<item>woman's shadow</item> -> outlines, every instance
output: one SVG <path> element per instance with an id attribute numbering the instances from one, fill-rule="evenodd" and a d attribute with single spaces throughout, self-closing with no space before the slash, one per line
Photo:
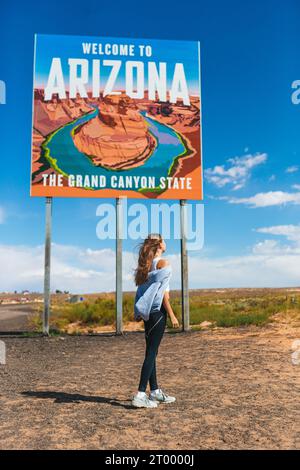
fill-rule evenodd
<path id="1" fill-rule="evenodd" d="M 122 407 L 128 409 L 137 409 L 133 406 L 118 400 L 106 397 L 98 396 L 84 395 L 77 393 L 70 393 L 51 391 L 25 391 L 21 394 L 28 397 L 33 397 L 41 399 L 53 399 L 55 403 L 77 403 L 84 402 L 103 403 L 107 403 L 113 406 L 117 406 Z"/>

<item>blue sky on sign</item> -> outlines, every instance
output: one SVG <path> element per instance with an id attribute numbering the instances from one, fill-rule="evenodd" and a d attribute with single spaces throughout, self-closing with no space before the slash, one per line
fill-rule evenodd
<path id="1" fill-rule="evenodd" d="M 167 84 L 169 89 L 171 85 L 175 66 L 179 59 L 183 63 L 190 94 L 191 93 L 199 95 L 198 44 L 196 41 L 165 41 L 129 38 L 119 38 L 84 35 L 52 35 L 39 34 L 36 40 L 36 86 L 46 86 L 53 57 L 59 57 L 60 59 L 66 88 L 68 89 L 69 66 L 68 63 L 68 58 L 87 59 L 89 62 L 89 82 L 86 88 L 91 89 L 92 67 L 92 60 L 96 59 L 100 60 L 100 74 L 101 76 L 100 87 L 102 91 L 110 72 L 110 67 L 106 67 L 101 64 L 101 60 L 106 59 L 123 61 L 119 72 L 115 87 L 117 89 L 124 89 L 125 85 L 125 60 L 133 60 L 143 62 L 147 64 L 148 61 L 163 62 L 167 62 Z M 104 47 L 106 43 L 116 45 L 128 44 L 134 46 L 134 56 L 126 56 L 119 54 L 104 55 L 93 53 L 87 47 L 88 43 L 100 44 Z M 144 68 L 145 84 L 145 89 L 147 89 L 148 77 L 148 70 L 146 64 Z M 145 52 L 145 47 L 151 45 L 151 56 L 147 56 Z M 144 46 L 142 56 L 139 52 L 139 46 Z M 83 51 L 89 50 L 89 54 Z"/>
<path id="2" fill-rule="evenodd" d="M 0 262 L 2 267 L 0 275 L 0 290 L 23 289 L 42 289 L 43 271 L 44 216 L 45 204 L 43 198 L 29 198 L 34 33 L 73 35 L 149 38 L 201 41 L 201 64 L 205 225 L 205 242 L 202 250 L 189 253 L 190 287 L 295 286 L 300 284 L 300 227 L 299 223 L 300 187 L 300 106 L 292 103 L 292 81 L 300 79 L 299 40 L 300 5 L 297 0 L 283 2 L 265 1 L 192 1 L 184 4 L 154 1 L 142 8 L 140 2 L 70 2 L 53 0 L 50 5 L 31 1 L 26 2 L 16 1 L 1 7 L 1 42 L 0 79 L 6 83 L 6 105 L 0 105 L 0 144 L 1 164 L 0 181 Z M 56 198 L 53 205 L 53 234 L 52 287 L 81 292 L 114 289 L 114 241 L 101 241 L 96 236 L 96 209 L 101 200 L 69 199 Z M 134 263 L 133 251 L 136 241 L 124 241 L 124 288 L 132 288 L 131 276 Z M 179 264 L 179 240 L 168 242 L 168 254 L 174 266 L 173 287 L 180 287 Z"/>

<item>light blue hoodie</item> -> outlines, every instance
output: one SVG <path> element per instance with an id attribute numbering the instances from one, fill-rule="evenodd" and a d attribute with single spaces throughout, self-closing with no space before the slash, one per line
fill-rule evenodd
<path id="1" fill-rule="evenodd" d="M 149 272 L 147 280 L 142 285 L 138 286 L 135 298 L 134 311 L 134 319 L 137 321 L 141 319 L 147 321 L 149 318 L 151 312 L 160 311 L 162 303 L 164 294 L 169 282 L 172 272 L 170 265 L 163 268 L 154 270 Z"/>

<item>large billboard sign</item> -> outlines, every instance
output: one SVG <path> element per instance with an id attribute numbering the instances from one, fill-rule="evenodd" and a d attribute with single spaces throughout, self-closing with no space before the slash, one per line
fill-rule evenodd
<path id="1" fill-rule="evenodd" d="M 31 196 L 94 197 L 98 198 L 126 196 L 131 198 L 172 199 L 202 199 L 201 105 L 200 74 L 200 43 L 195 41 L 181 41 L 36 34 L 35 41 L 32 141 Z"/>

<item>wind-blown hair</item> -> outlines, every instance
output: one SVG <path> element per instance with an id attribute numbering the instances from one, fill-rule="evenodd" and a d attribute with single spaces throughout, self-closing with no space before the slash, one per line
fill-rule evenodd
<path id="1" fill-rule="evenodd" d="M 135 284 L 138 286 L 142 284 L 147 280 L 148 274 L 151 268 L 152 262 L 160 245 L 163 239 L 160 234 L 149 234 L 148 236 L 140 246 L 139 253 L 138 261 L 138 265 L 135 271 Z"/>

